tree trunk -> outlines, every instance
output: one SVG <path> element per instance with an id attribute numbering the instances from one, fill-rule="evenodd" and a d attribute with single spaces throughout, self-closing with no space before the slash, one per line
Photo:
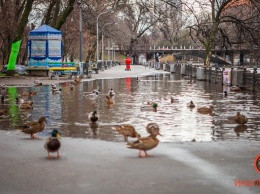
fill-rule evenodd
<path id="1" fill-rule="evenodd" d="M 12 42 L 12 48 L 9 59 L 8 64 L 7 71 L 6 75 L 13 76 L 14 74 L 16 62 L 19 51 L 23 33 L 26 26 L 28 22 L 28 18 L 31 11 L 34 0 L 27 0 L 24 11 L 22 15 L 21 19 L 18 25 L 15 37 L 13 41 Z"/>

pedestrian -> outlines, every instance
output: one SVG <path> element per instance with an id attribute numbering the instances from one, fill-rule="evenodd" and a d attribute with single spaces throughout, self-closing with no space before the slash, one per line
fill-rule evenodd
<path id="1" fill-rule="evenodd" d="M 130 71 L 128 70 L 132 71 L 131 70 L 130 66 L 132 61 L 128 53 L 127 56 L 125 60 L 126 68 L 125 70 Z"/>
<path id="2" fill-rule="evenodd" d="M 155 58 L 155 69 L 159 70 L 160 68 L 159 57 L 159 53 L 156 53 Z"/>

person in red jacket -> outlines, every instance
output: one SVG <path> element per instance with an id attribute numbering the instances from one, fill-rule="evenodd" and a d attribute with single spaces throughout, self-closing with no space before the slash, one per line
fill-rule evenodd
<path id="1" fill-rule="evenodd" d="M 128 54 L 125 60 L 126 68 L 127 69 L 124 69 L 130 71 L 128 70 L 132 71 L 131 70 L 130 66 L 132 61 L 130 57 L 129 56 Z"/>

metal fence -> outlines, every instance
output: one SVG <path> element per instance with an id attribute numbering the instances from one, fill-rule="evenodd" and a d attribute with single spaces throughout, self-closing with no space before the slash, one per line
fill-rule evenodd
<path id="1" fill-rule="evenodd" d="M 225 67 L 221 68 L 216 67 L 212 68 L 212 67 L 207 68 L 202 66 L 198 66 L 193 64 L 183 63 L 166 63 L 160 65 L 161 69 L 162 70 L 177 74 L 183 76 L 189 76 L 190 79 L 194 79 L 206 81 L 211 83 L 212 84 L 224 84 L 224 76 L 225 70 L 227 70 Z M 253 70 L 250 70 L 246 68 L 233 68 L 233 67 L 228 69 L 230 72 L 230 81 L 229 86 L 233 86 L 235 85 L 241 88 L 241 89 L 254 91 L 256 92 L 260 92 L 260 74 L 257 74 L 257 68 L 253 68 Z M 150 68 L 154 68 L 155 63 L 151 62 L 146 63 Z M 201 76 L 200 72 L 203 72 Z"/>

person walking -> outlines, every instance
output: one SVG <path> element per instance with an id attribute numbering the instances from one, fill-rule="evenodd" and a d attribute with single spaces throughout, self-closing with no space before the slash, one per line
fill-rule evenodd
<path id="1" fill-rule="evenodd" d="M 156 53 L 155 58 L 155 69 L 159 70 L 160 68 L 159 57 L 159 53 Z"/>
<path id="2" fill-rule="evenodd" d="M 126 68 L 125 70 L 130 71 L 131 71 L 131 70 L 130 66 L 132 61 L 128 53 L 127 56 L 125 60 Z"/>

